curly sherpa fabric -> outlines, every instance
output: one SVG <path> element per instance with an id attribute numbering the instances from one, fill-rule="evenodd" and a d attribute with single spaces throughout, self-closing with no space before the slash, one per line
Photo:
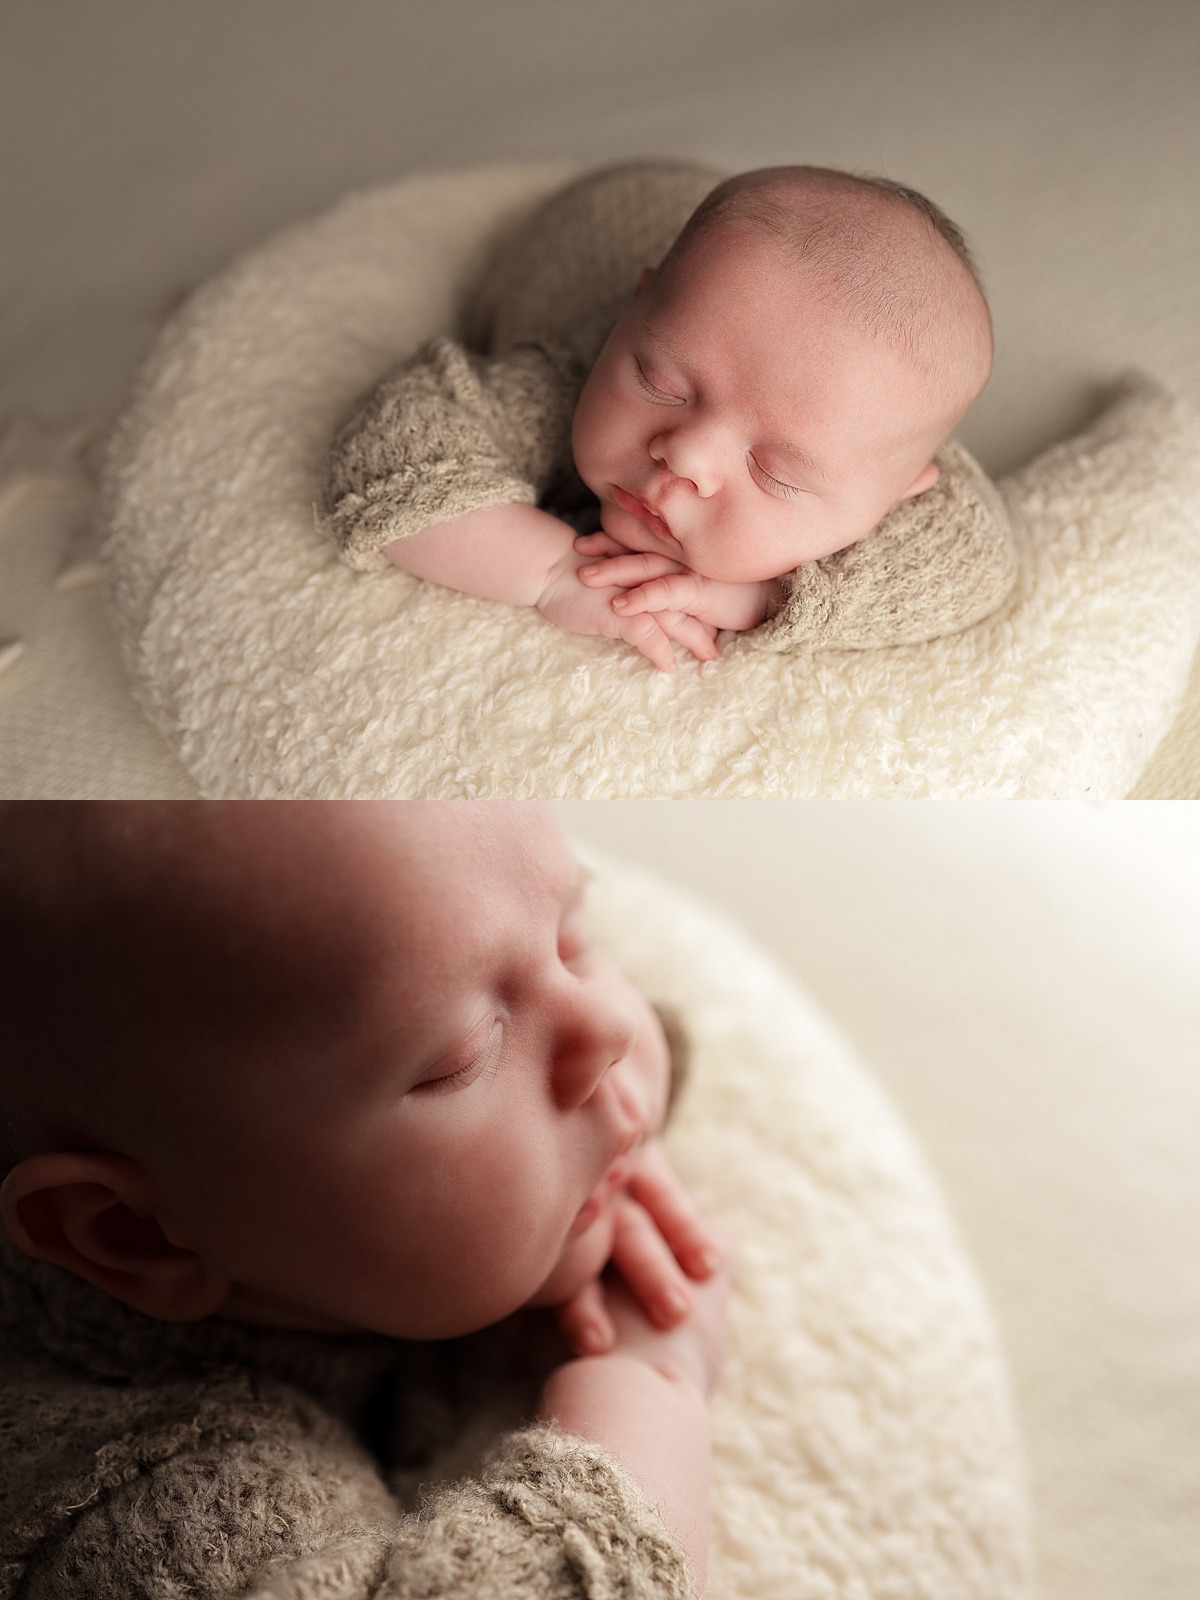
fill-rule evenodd
<path id="1" fill-rule="evenodd" d="M 714 1470 L 710 1592 L 715 1600 L 839 1600 L 847 1595 L 932 1600 L 1030 1600 L 1028 1506 L 1008 1387 L 987 1307 L 928 1173 L 889 1106 L 811 1005 L 739 934 L 665 885 L 593 859 L 590 918 L 596 939 L 684 1025 L 692 1067 L 666 1138 L 673 1158 L 706 1210 L 736 1233 L 737 1258 L 729 1352 L 713 1405 Z M 554 1430 L 514 1426 L 530 1409 L 525 1379 L 512 1390 L 502 1342 L 492 1331 L 440 1345 L 270 1332 L 229 1323 L 161 1324 L 121 1306 L 60 1269 L 24 1258 L 0 1234 L 0 1596 L 34 1600 L 368 1600 L 680 1600 L 688 1593 L 682 1557 L 644 1496 L 605 1454 Z"/>
<path id="2" fill-rule="evenodd" d="M 392 571 L 383 551 L 391 542 L 476 509 L 515 502 L 535 503 L 589 533 L 598 528 L 598 503 L 574 471 L 570 426 L 580 390 L 642 267 L 658 265 L 691 212 L 719 177 L 708 169 L 642 161 L 590 172 L 553 194 L 524 226 L 505 239 L 463 315 L 468 327 L 489 330 L 485 354 L 474 354 L 444 336 L 433 340 L 380 385 L 344 424 L 333 444 L 325 490 L 326 527 L 346 563 L 360 571 Z M 899 504 L 857 545 L 783 576 L 784 605 L 753 637 L 768 649 L 867 648 L 919 642 L 960 630 L 996 610 L 1012 591 L 1016 576 L 1016 551 L 1003 502 L 962 446 L 951 442 L 937 457 L 942 477 L 932 490 Z"/>
<path id="3" fill-rule="evenodd" d="M 1200 420 L 1147 380 L 1128 384 L 1093 425 L 998 485 L 1012 522 L 1022 567 L 1015 593 L 998 612 L 961 633 L 915 646 L 796 655 L 757 648 L 748 634 L 725 640 L 720 659 L 662 676 L 631 650 L 557 630 L 532 611 L 452 593 L 402 573 L 365 583 L 314 529 L 331 439 L 358 399 L 431 336 L 448 332 L 497 235 L 563 181 L 563 169 L 508 168 L 427 175 L 356 195 L 260 246 L 198 292 L 161 335 L 112 442 L 102 508 L 108 598 L 135 693 L 207 795 L 234 797 L 474 796 L 1123 797 L 1173 720 L 1200 632 Z"/>

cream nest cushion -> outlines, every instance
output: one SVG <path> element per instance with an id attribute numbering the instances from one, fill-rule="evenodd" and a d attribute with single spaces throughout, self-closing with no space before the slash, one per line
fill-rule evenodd
<path id="1" fill-rule="evenodd" d="M 463 596 L 397 573 L 362 575 L 341 565 L 313 527 L 329 440 L 358 397 L 433 332 L 450 330 L 461 293 L 499 227 L 564 179 L 563 168 L 503 167 L 419 176 L 357 194 L 267 241 L 198 291 L 161 335 L 114 436 L 103 498 L 104 564 L 112 614 L 138 698 L 208 796 L 488 796 L 1118 797 L 1128 792 L 1177 710 L 1200 629 L 1200 420 L 1146 381 L 1131 382 L 1093 426 L 1001 484 L 1021 545 L 1023 570 L 1017 593 L 1000 614 L 954 637 L 898 649 L 779 656 L 732 637 L 716 662 L 661 675 L 626 646 L 558 632 L 533 611 Z"/>
<path id="2" fill-rule="evenodd" d="M 817 1011 L 753 944 L 707 909 L 651 878 L 601 862 L 589 895 L 592 931 L 645 992 L 679 1010 L 693 1046 L 691 1075 L 667 1136 L 671 1154 L 707 1212 L 735 1231 L 738 1241 L 731 1343 L 713 1413 L 715 1452 L 712 1594 L 725 1600 L 845 1600 L 852 1596 L 922 1600 L 1013 1600 L 1030 1594 L 1028 1513 L 1008 1388 L 989 1316 L 970 1265 L 920 1157 L 889 1104 Z"/>

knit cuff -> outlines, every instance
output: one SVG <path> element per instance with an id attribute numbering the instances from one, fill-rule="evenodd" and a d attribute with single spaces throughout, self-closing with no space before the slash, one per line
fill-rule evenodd
<path id="1" fill-rule="evenodd" d="M 480 1475 L 442 1490 L 419 1515 L 403 1524 L 381 1595 L 390 1600 L 472 1600 L 527 1600 L 530 1595 L 576 1600 L 694 1600 L 685 1557 L 638 1485 L 598 1447 L 550 1426 L 536 1426 L 505 1436 Z"/>
<path id="2" fill-rule="evenodd" d="M 514 474 L 497 461 L 491 470 L 478 460 L 446 459 L 407 466 L 370 485 L 366 494 L 347 493 L 340 498 L 328 515 L 315 511 L 318 529 L 337 545 L 342 561 L 359 571 L 393 571 L 383 551 L 395 541 L 481 508 L 512 503 L 536 504 L 537 495 L 533 485 Z"/>

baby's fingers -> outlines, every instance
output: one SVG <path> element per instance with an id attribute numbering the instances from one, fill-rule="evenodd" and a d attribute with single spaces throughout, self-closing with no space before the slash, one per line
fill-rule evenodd
<path id="1" fill-rule="evenodd" d="M 715 640 L 717 630 L 712 626 L 689 614 L 666 611 L 653 614 L 664 632 L 688 649 L 696 658 L 703 661 L 716 659 L 720 653 Z"/>
<path id="2" fill-rule="evenodd" d="M 614 608 L 623 615 L 667 610 L 685 612 L 699 603 L 703 593 L 703 581 L 692 573 L 681 570 L 673 563 L 671 575 L 650 575 L 650 581 L 632 580 L 638 583 L 638 587 L 630 589 L 628 593 L 615 597 L 612 603 Z"/>
<path id="3" fill-rule="evenodd" d="M 671 1167 L 659 1143 L 653 1140 L 639 1152 L 627 1185 L 627 1192 L 644 1210 L 685 1272 L 695 1280 L 706 1279 L 722 1265 L 724 1258 L 715 1234 L 703 1218 L 687 1190 Z"/>
<path id="4" fill-rule="evenodd" d="M 621 544 L 605 532 L 601 531 L 591 534 L 577 536 L 574 542 L 574 548 L 580 553 L 594 557 L 603 557 L 621 555 L 628 552 L 628 547 Z"/>
<path id="5" fill-rule="evenodd" d="M 616 1328 L 606 1305 L 604 1292 L 598 1279 L 593 1279 L 568 1300 L 555 1308 L 555 1316 L 563 1336 L 574 1353 L 581 1356 L 604 1354 L 611 1350 L 616 1340 Z"/>
<path id="6" fill-rule="evenodd" d="M 618 617 L 613 619 L 619 623 L 619 635 L 638 650 L 663 672 L 672 673 L 676 670 L 676 659 L 670 640 L 654 617 L 647 615 L 627 619 Z"/>
<path id="7" fill-rule="evenodd" d="M 692 1293 L 680 1267 L 654 1221 L 640 1205 L 627 1196 L 618 1201 L 615 1211 L 615 1229 L 611 1261 L 652 1323 L 662 1329 L 674 1327 L 687 1315 L 692 1305 Z"/>
<path id="8" fill-rule="evenodd" d="M 600 563 L 579 568 L 578 577 L 588 587 L 629 586 L 643 584 L 646 580 L 682 572 L 680 564 L 663 555 L 647 552 L 623 552 Z"/>

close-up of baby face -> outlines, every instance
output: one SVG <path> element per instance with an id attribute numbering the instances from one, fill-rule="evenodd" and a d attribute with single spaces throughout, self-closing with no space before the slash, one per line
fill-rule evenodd
<path id="1" fill-rule="evenodd" d="M 109 826 L 101 882 L 86 913 L 69 904 L 77 1005 L 102 1032 L 108 995 L 145 1025 L 105 1071 L 94 1057 L 79 1085 L 39 1111 L 17 1111 L 36 1148 L 102 1150 L 136 1163 L 146 1182 L 147 1205 L 172 1244 L 194 1253 L 230 1292 L 214 1309 L 240 1319 L 298 1327 L 366 1329 L 408 1337 L 452 1336 L 487 1325 L 527 1303 L 556 1304 L 598 1274 L 612 1251 L 614 1201 L 627 1156 L 662 1124 L 669 1086 L 669 1051 L 656 1013 L 587 938 L 584 879 L 547 810 L 529 803 L 360 803 L 159 808 L 148 839 L 141 818 Z"/>
<path id="2" fill-rule="evenodd" d="M 897 502 L 930 486 L 937 475 L 930 458 L 950 427 L 935 389 L 912 358 L 844 313 L 791 266 L 778 246 L 754 226 L 731 224 L 711 230 L 658 278 L 645 273 L 638 295 L 612 332 L 580 396 L 572 442 L 578 471 L 600 500 L 603 529 L 627 548 L 661 552 L 707 578 L 760 582 L 855 543 Z"/>
<path id="3" fill-rule="evenodd" d="M 419 1337 L 449 1336 L 486 1325 L 528 1302 L 554 1304 L 600 1271 L 612 1247 L 612 1205 L 625 1157 L 663 1121 L 670 1067 L 661 1025 L 646 1001 L 590 943 L 585 923 L 583 878 L 548 811 L 532 805 L 406 803 L 333 808 L 359 836 L 343 854 L 344 921 L 356 928 L 352 1020 L 318 1087 L 285 1113 L 277 1152 L 270 1128 L 250 1127 L 246 1154 L 263 1151 L 253 1182 L 260 1226 L 248 1239 L 234 1209 L 221 1239 L 231 1276 L 272 1300 L 377 1331 Z"/>

